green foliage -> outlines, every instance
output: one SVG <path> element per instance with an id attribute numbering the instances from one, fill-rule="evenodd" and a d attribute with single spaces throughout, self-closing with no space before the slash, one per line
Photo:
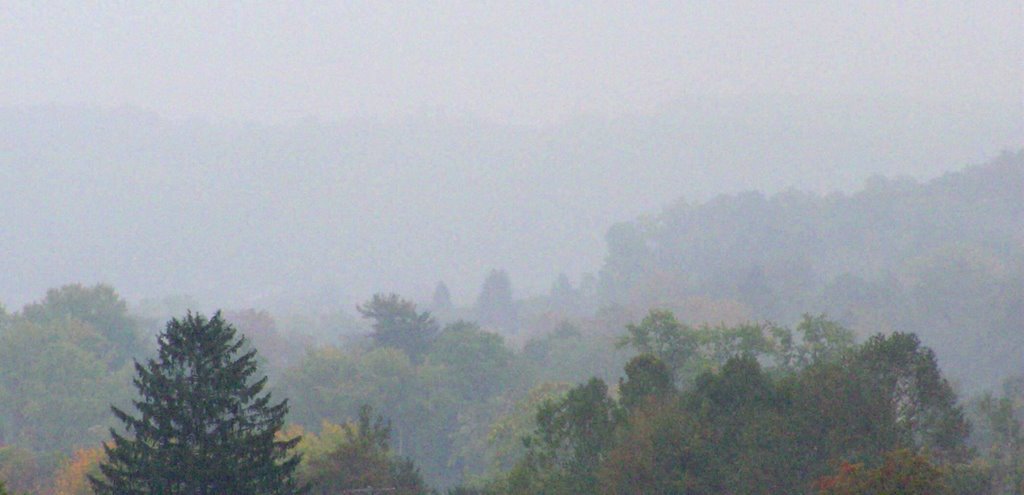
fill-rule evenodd
<path id="1" fill-rule="evenodd" d="M 75 284 L 48 290 L 46 296 L 42 301 L 25 306 L 21 313 L 22 318 L 39 325 L 58 324 L 66 320 L 74 320 L 92 327 L 102 339 L 91 349 L 97 356 L 104 357 L 111 369 L 119 368 L 141 353 L 143 349 L 139 322 L 128 314 L 126 302 L 111 287 L 104 285 L 85 287 L 79 284 Z"/>
<path id="2" fill-rule="evenodd" d="M 677 382 L 685 385 L 703 371 L 718 369 L 732 358 L 744 356 L 763 359 L 776 365 L 783 370 L 799 369 L 818 362 L 836 359 L 853 348 L 853 332 L 828 319 L 824 315 L 816 316 L 805 315 L 796 330 L 801 338 L 796 340 L 791 329 L 773 325 L 748 323 L 732 326 L 704 326 L 695 329 L 678 321 L 672 312 L 664 310 L 651 310 L 639 324 L 627 324 L 627 334 L 618 339 L 617 346 L 622 347 L 628 346 L 643 354 L 654 356 L 666 364 Z"/>
<path id="3" fill-rule="evenodd" d="M 515 402 L 510 411 L 496 419 L 490 426 L 487 436 L 488 454 L 491 462 L 489 474 L 493 477 L 512 468 L 527 452 L 523 439 L 535 432 L 537 412 L 542 404 L 562 400 L 571 388 L 571 384 L 546 382 L 535 386 L 523 397 Z"/>
<path id="4" fill-rule="evenodd" d="M 627 364 L 624 370 L 626 375 L 625 379 L 620 378 L 619 387 L 620 403 L 628 409 L 632 409 L 643 404 L 650 399 L 665 400 L 672 398 L 676 391 L 673 382 L 673 378 L 667 366 L 654 356 L 644 354 L 633 358 Z"/>
<path id="5" fill-rule="evenodd" d="M 999 483 L 1001 481 L 984 460 L 985 459 L 974 459 L 971 463 L 955 464 L 949 464 L 942 466 L 944 478 L 944 482 L 948 487 L 948 493 L 956 495 L 1019 495 L 1024 488 L 1021 484 L 1007 486 Z"/>
<path id="6" fill-rule="evenodd" d="M 598 470 L 599 493 L 612 495 L 625 493 L 660 494 L 682 493 L 691 494 L 713 494 L 711 470 L 714 466 L 704 453 L 713 451 L 709 430 L 705 429 L 696 418 L 685 409 L 680 400 L 667 400 L 658 402 L 650 401 L 631 410 L 628 419 L 617 432 L 615 441 Z"/>
<path id="7" fill-rule="evenodd" d="M 982 461 L 988 479 L 992 486 L 992 493 L 1011 493 L 1016 494 L 1024 492 L 1024 431 L 1020 419 L 1024 414 L 1022 403 L 1024 399 L 1024 381 L 1019 377 L 1005 381 L 1003 395 L 998 397 L 988 392 L 970 403 L 973 430 L 971 437 L 972 444 L 983 456 Z"/>
<path id="8" fill-rule="evenodd" d="M 752 494 L 805 493 L 814 481 L 827 475 L 835 462 L 865 462 L 871 470 L 884 461 L 885 453 L 901 449 L 925 452 L 941 464 L 935 479 L 956 494 L 986 487 L 984 471 L 964 464 L 969 454 L 965 445 L 967 424 L 953 392 L 939 371 L 932 352 L 910 334 L 876 335 L 860 346 L 854 346 L 848 330 L 821 317 L 806 317 L 798 329 L 802 339 L 794 343 L 788 330 L 765 326 L 744 326 L 720 329 L 705 327 L 696 332 L 700 343 L 690 359 L 708 364 L 690 387 L 676 392 L 667 367 L 652 355 L 643 354 L 628 362 L 620 389 L 620 406 L 600 402 L 599 380 L 576 387 L 563 400 L 546 402 L 538 408 L 537 429 L 520 461 L 496 487 L 508 493 L 747 493 Z M 672 349 L 682 333 L 670 313 L 653 313 L 645 323 L 633 326 L 625 341 L 650 350 Z M 610 418 L 608 422 L 595 422 L 583 409 Z M 776 368 L 762 370 L 761 360 Z M 717 367 L 714 360 L 731 356 Z M 717 329 L 723 337 L 711 337 Z"/>
<path id="9" fill-rule="evenodd" d="M 708 297 L 735 302 L 750 312 L 741 319 L 796 323 L 803 312 L 827 313 L 859 335 L 896 331 L 915 332 L 939 355 L 948 373 L 965 391 L 974 392 L 997 386 L 1002 378 L 1019 373 L 1020 349 L 1024 342 L 1024 312 L 1019 310 L 1024 296 L 1024 245 L 1020 243 L 1024 198 L 1024 154 L 1018 152 L 923 183 L 902 179 L 871 179 L 862 192 L 822 195 L 790 191 L 769 196 L 754 192 L 725 195 L 700 203 L 679 202 L 658 214 L 611 226 L 606 235 L 607 257 L 600 271 L 600 302 L 639 310 L 652 307 L 675 308 L 686 297 Z M 683 312 L 679 317 L 694 325 L 722 320 Z"/>
<path id="10" fill-rule="evenodd" d="M 793 493 L 799 490 L 801 485 L 800 471 L 808 466 L 799 464 L 798 447 L 788 421 L 788 397 L 779 390 L 752 356 L 731 358 L 718 373 L 705 373 L 698 378 L 695 389 L 682 397 L 684 406 L 708 437 L 700 442 L 709 448 L 699 454 L 707 462 L 700 484 L 710 487 L 713 493 Z"/>
<path id="11" fill-rule="evenodd" d="M 300 459 L 288 453 L 300 439 L 276 440 L 274 435 L 281 429 L 287 410 L 287 402 L 272 404 L 270 395 L 263 392 L 267 377 L 257 379 L 256 351 L 240 352 L 246 342 L 217 313 L 210 319 L 189 313 L 183 320 L 172 319 L 159 337 L 158 357 L 136 365 L 135 385 L 141 398 L 133 402 L 140 415 L 136 417 L 116 407 L 112 408 L 115 416 L 122 422 L 127 436 L 111 430 L 113 444 L 105 447 L 107 458 L 100 466 L 102 477 L 90 479 L 96 492 L 101 494 L 188 493 L 227 493 L 280 494 L 301 492 L 293 476 Z"/>
<path id="12" fill-rule="evenodd" d="M 107 408 L 110 401 L 119 402 L 128 395 L 127 369 L 111 372 L 106 362 L 91 350 L 103 347 L 106 341 L 93 327 L 76 320 L 64 319 L 38 323 L 15 318 L 8 329 L 0 333 L 0 418 L 0 440 L 44 452 L 55 450 L 68 451 L 74 447 L 99 440 L 109 420 Z"/>
<path id="13" fill-rule="evenodd" d="M 970 428 L 949 382 L 941 376 L 933 350 L 920 345 L 917 335 L 897 332 L 889 336 L 875 335 L 863 344 L 849 364 L 850 372 L 859 378 L 877 400 L 875 417 L 890 421 L 896 437 L 896 447 L 922 447 L 941 459 L 962 460 L 967 456 L 964 446 Z"/>
<path id="14" fill-rule="evenodd" d="M 911 334 L 878 335 L 856 346 L 850 330 L 826 317 L 805 315 L 795 330 L 763 323 L 689 327 L 668 311 L 651 311 L 638 323 L 630 324 L 618 344 L 642 352 L 627 363 L 597 319 L 561 325 L 553 332 L 527 341 L 520 354 L 511 351 L 500 336 L 460 320 L 439 331 L 430 315 L 397 296 L 377 296 L 359 309 L 374 322 L 375 347 L 315 348 L 286 372 L 279 385 L 295 400 L 293 419 L 308 426 L 326 419 L 344 426 L 325 427 L 318 438 L 310 434 L 300 450 L 307 458 L 298 473 L 301 480 L 316 481 L 321 492 L 342 486 L 404 486 L 424 494 L 427 480 L 441 489 L 467 483 L 488 493 L 801 493 L 843 461 L 877 470 L 888 452 L 904 449 L 928 455 L 952 493 L 1001 493 L 1019 485 L 1020 428 L 1016 395 L 976 403 L 984 459 L 972 461 L 964 444 L 968 427 L 951 388 L 939 371 L 934 353 Z M 103 425 L 102 403 L 119 394 L 116 380 L 128 378 L 109 371 L 111 342 L 94 325 L 72 316 L 44 317 L 38 304 L 32 320 L 14 314 L 0 333 L 0 403 L 5 439 L 59 449 L 94 440 L 95 425 Z M 187 360 L 200 352 L 164 333 L 159 358 L 135 369 L 152 390 L 138 405 L 141 419 L 116 409 L 127 430 L 120 442 L 136 446 L 119 454 L 116 438 L 100 484 L 127 478 L 126 465 L 188 419 L 153 414 L 157 405 L 182 413 L 214 409 L 231 400 L 200 401 L 202 408 L 183 407 L 184 399 L 212 391 L 179 389 L 188 373 Z M 245 383 L 253 401 L 274 409 L 259 389 L 266 381 L 251 380 L 256 358 L 247 343 L 229 338 L 219 344 L 208 338 L 207 351 L 221 349 L 237 357 L 220 361 L 236 371 L 219 383 Z M 601 378 L 573 387 L 555 383 L 527 389 L 538 382 L 600 374 L 625 363 L 615 401 Z M 248 311 L 235 316 L 274 343 L 274 324 L 268 313 Z M 161 460 L 203 478 L 213 461 Z M 275 467 L 295 462 L 286 447 L 296 441 L 277 438 Z M 163 347 L 175 344 L 178 364 L 158 366 L 171 356 Z M 391 418 L 390 423 L 360 407 L 366 403 Z M 150 469 L 148 474 L 168 478 L 171 470 Z M 58 356 L 62 367 L 44 366 L 50 356 Z M 231 328 L 217 317 L 206 324 Z M 263 424 L 281 420 L 266 412 Z"/>
<path id="15" fill-rule="evenodd" d="M 401 350 L 415 362 L 419 362 L 424 354 L 429 348 L 438 330 L 438 325 L 428 312 L 418 312 L 415 303 L 401 298 L 396 294 L 375 294 L 370 300 L 356 308 L 362 316 L 373 321 L 372 326 L 374 331 L 372 335 L 375 344 L 380 347 L 389 347 Z"/>
<path id="16" fill-rule="evenodd" d="M 854 336 L 853 332 L 834 321 L 828 319 L 823 315 L 814 316 L 805 314 L 795 330 L 802 336 L 801 345 L 796 354 L 796 364 L 800 367 L 806 367 L 816 363 L 821 363 L 835 360 L 854 347 Z"/>
<path id="17" fill-rule="evenodd" d="M 617 336 L 611 332 L 606 333 L 590 330 L 585 333 L 580 325 L 563 321 L 550 333 L 528 340 L 517 357 L 518 367 L 523 380 L 528 385 L 549 382 L 582 382 L 594 376 L 610 381 L 615 380 L 623 366 L 630 356 L 628 352 L 615 346 Z"/>
<path id="18" fill-rule="evenodd" d="M 706 372 L 697 379 L 695 387 L 662 401 L 650 401 L 629 410 L 629 417 L 618 429 L 614 444 L 600 468 L 601 493 L 688 493 L 703 494 L 736 493 L 765 494 L 802 492 L 807 482 L 805 471 L 810 467 L 799 454 L 801 447 L 789 422 L 789 399 L 762 370 L 754 357 L 733 357 L 717 372 Z"/>
<path id="19" fill-rule="evenodd" d="M 462 487 L 461 486 L 452 488 L 446 491 L 446 495 L 496 495 L 492 491 L 485 489 Z"/>
<path id="20" fill-rule="evenodd" d="M 0 480 L 6 483 L 7 489 L 13 494 L 30 494 L 46 493 L 51 490 L 51 481 L 50 476 L 60 463 L 61 455 L 43 453 L 12 445 L 0 446 Z"/>
<path id="21" fill-rule="evenodd" d="M 364 403 L 390 417 L 392 428 L 392 444 L 398 455 L 411 457 L 423 471 L 425 479 L 437 484 L 453 483 L 462 473 L 449 465 L 458 408 L 461 403 L 451 381 L 459 380 L 448 376 L 444 367 L 427 362 L 416 364 L 403 351 L 388 347 L 377 348 L 367 352 L 345 352 L 335 347 L 325 347 L 312 352 L 296 367 L 288 371 L 280 385 L 294 401 L 295 407 L 291 419 L 308 427 L 318 425 L 323 419 L 339 424 L 355 417 Z"/>
<path id="22" fill-rule="evenodd" d="M 954 393 L 939 371 L 932 352 L 919 344 L 915 336 L 899 333 L 888 336 L 876 335 L 841 360 L 816 364 L 785 380 L 782 384 L 792 399 L 792 423 L 805 445 L 805 451 L 816 451 L 818 456 L 804 461 L 820 466 L 827 460 L 844 460 L 856 463 L 877 461 L 886 452 L 902 449 L 928 452 L 934 459 L 944 463 L 961 462 L 969 457 L 965 442 L 968 426 Z"/>
<path id="23" fill-rule="evenodd" d="M 340 428 L 326 423 L 319 440 L 314 436 L 308 441 L 300 442 L 299 450 L 304 456 L 304 463 L 301 470 L 301 478 L 310 484 L 312 494 L 335 494 L 342 490 L 372 488 L 389 489 L 398 494 L 417 495 L 429 493 L 419 472 L 410 460 L 395 457 L 391 454 L 389 445 L 391 430 L 389 422 L 379 415 L 374 415 L 371 406 L 362 406 L 355 422 L 343 424 Z M 322 443 L 326 445 L 307 446 L 302 443 Z"/>
<path id="24" fill-rule="evenodd" d="M 509 478 L 510 485 L 520 490 L 533 485 L 535 480 L 548 480 L 543 490 L 548 493 L 594 493 L 597 489 L 596 471 L 612 441 L 614 430 L 620 415 L 618 407 L 608 395 L 607 387 L 603 381 L 595 378 L 570 390 L 562 400 L 546 400 L 537 411 L 535 434 L 525 440 L 528 451 L 524 461 L 513 470 Z"/>
<path id="25" fill-rule="evenodd" d="M 108 402 L 121 403 L 128 395 L 127 379 L 129 359 L 141 351 L 142 343 L 137 321 L 128 315 L 125 303 L 112 288 L 101 285 L 89 288 L 78 285 L 69 285 L 48 291 L 43 301 L 27 305 L 21 313 L 13 315 L 0 314 L 0 444 L 13 443 L 42 452 L 61 450 L 67 452 L 76 447 L 99 440 L 110 419 L 105 412 Z"/>
<path id="26" fill-rule="evenodd" d="M 445 327 L 433 343 L 427 357 L 429 363 L 444 366 L 446 375 L 462 400 L 469 402 L 482 401 L 499 393 L 508 386 L 512 378 L 513 353 L 506 346 L 502 337 L 498 334 L 482 331 L 478 325 L 462 321 L 458 321 Z"/>
<path id="27" fill-rule="evenodd" d="M 702 369 L 715 368 L 722 366 L 729 360 L 738 356 L 746 356 L 755 357 L 772 355 L 775 351 L 774 343 L 767 332 L 768 327 L 761 325 L 748 323 L 731 327 L 722 325 L 714 327 L 706 326 L 699 329 L 697 333 L 700 344 L 698 352 Z"/>
<path id="28" fill-rule="evenodd" d="M 617 344 L 620 348 L 628 346 L 643 354 L 648 354 L 655 357 L 666 365 L 674 377 L 678 377 L 682 370 L 688 365 L 692 367 L 694 359 L 697 355 L 700 342 L 700 338 L 696 331 L 678 321 L 670 311 L 660 310 L 651 310 L 642 320 L 639 324 L 629 324 L 626 328 L 628 333 L 620 339 Z"/>

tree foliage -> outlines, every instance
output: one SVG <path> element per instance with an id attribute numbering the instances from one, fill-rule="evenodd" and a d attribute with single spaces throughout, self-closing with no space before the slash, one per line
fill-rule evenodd
<path id="1" fill-rule="evenodd" d="M 140 414 L 136 416 L 116 407 L 112 408 L 115 416 L 123 423 L 125 435 L 112 430 L 113 444 L 104 447 L 107 459 L 100 464 L 101 476 L 90 478 L 94 490 L 101 494 L 213 494 L 226 493 L 285 494 L 301 492 L 293 476 L 300 459 L 288 453 L 300 439 L 276 440 L 275 433 L 282 428 L 288 402 L 272 403 L 270 394 L 263 392 L 267 377 L 257 378 L 256 351 L 241 352 L 246 340 L 236 337 L 236 331 L 217 312 L 211 319 L 189 313 L 184 319 L 172 319 L 158 338 L 159 356 L 136 366 L 135 386 L 140 398 L 132 403 Z"/>
<path id="2" fill-rule="evenodd" d="M 74 284 L 48 290 L 46 296 L 42 301 L 30 304 L 24 307 L 21 314 L 24 319 L 40 325 L 59 323 L 68 320 L 78 321 L 94 329 L 102 340 L 91 350 L 101 357 L 105 358 L 111 369 L 116 369 L 129 362 L 132 358 L 140 355 L 143 349 L 143 341 L 138 320 L 129 315 L 126 302 L 109 286 L 100 284 L 93 287 L 86 287 L 80 284 Z"/>
<path id="3" fill-rule="evenodd" d="M 698 352 L 699 338 L 694 330 L 678 321 L 672 312 L 663 310 L 652 310 L 637 324 L 628 324 L 626 328 L 627 334 L 620 339 L 617 345 L 621 347 L 630 346 L 640 353 L 653 356 L 666 365 L 674 377 L 678 377 L 681 371 L 688 365 L 693 365 L 693 361 Z"/>
<path id="4" fill-rule="evenodd" d="M 951 386 L 941 374 L 933 351 L 921 345 L 916 334 L 897 333 L 887 336 L 875 335 L 862 345 L 849 364 L 849 371 L 859 378 L 877 402 L 871 404 L 875 418 L 891 422 L 896 447 L 916 447 L 925 449 L 934 455 L 953 460 L 963 460 L 967 454 L 963 446 L 970 429 Z"/>
<path id="5" fill-rule="evenodd" d="M 376 294 L 368 301 L 356 308 L 363 317 L 372 320 L 373 333 L 372 338 L 378 347 L 391 347 L 402 351 L 418 363 L 429 348 L 438 330 L 438 325 L 428 312 L 418 312 L 415 303 L 401 298 L 396 294 Z"/>
<path id="6" fill-rule="evenodd" d="M 312 494 L 332 495 L 344 490 L 373 488 L 389 490 L 393 493 L 404 495 L 418 495 L 427 493 L 426 485 L 411 460 L 394 456 L 390 449 L 391 428 L 389 422 L 380 415 L 374 415 L 372 407 L 362 406 L 356 420 L 340 426 L 324 422 L 320 436 L 306 434 L 297 449 L 304 454 L 304 463 L 300 471 L 301 478 L 310 484 Z"/>
<path id="7" fill-rule="evenodd" d="M 508 481 L 510 490 L 517 493 L 535 490 L 539 481 L 543 491 L 554 493 L 594 493 L 597 489 L 596 471 L 612 441 L 614 430 L 620 416 L 617 404 L 609 397 L 606 383 L 595 378 L 570 390 L 565 397 L 559 400 L 547 400 L 537 409 L 535 433 L 526 439 L 528 451 L 522 462 L 513 469 Z"/>
<path id="8" fill-rule="evenodd" d="M 446 326 L 433 343 L 427 357 L 430 363 L 444 366 L 446 376 L 461 399 L 471 403 L 483 401 L 502 392 L 513 379 L 513 355 L 500 335 L 483 331 L 475 324 L 460 321 Z"/>
<path id="9" fill-rule="evenodd" d="M 75 450 L 71 458 L 66 460 L 54 475 L 54 495 L 93 495 L 93 490 L 88 477 L 96 477 L 101 475 L 99 467 L 100 463 L 106 456 L 103 447 L 86 448 Z"/>
<path id="10" fill-rule="evenodd" d="M 122 383 L 127 381 L 127 369 L 112 372 L 105 361 L 91 350 L 104 346 L 104 339 L 93 327 L 76 320 L 61 319 L 40 324 L 16 317 L 7 330 L 0 333 L 0 441 L 19 445 L 40 451 L 65 450 L 100 440 L 102 432 L 109 421 L 107 406 L 111 401 L 118 402 L 130 392 Z"/>
<path id="11" fill-rule="evenodd" d="M 33 451 L 13 445 L 0 446 L 0 481 L 5 482 L 7 489 L 13 494 L 28 494 L 47 493 L 51 487 L 50 475 L 59 464 L 59 455 L 55 455 Z"/>
<path id="12" fill-rule="evenodd" d="M 842 464 L 835 475 L 823 477 L 816 482 L 817 492 L 821 495 L 897 494 L 904 495 L 946 495 L 952 492 L 945 480 L 942 471 L 922 456 L 915 454 L 908 450 L 902 449 L 886 453 L 883 464 L 876 468 L 867 468 L 862 464 Z"/>
<path id="13" fill-rule="evenodd" d="M 513 298 L 511 281 L 507 273 L 503 270 L 492 270 L 486 278 L 481 288 L 476 304 L 476 313 L 478 321 L 486 327 L 497 329 L 507 333 L 515 333 L 518 329 L 518 313 Z"/>
<path id="14" fill-rule="evenodd" d="M 626 364 L 624 371 L 626 375 L 625 379 L 620 378 L 619 387 L 620 403 L 629 410 L 642 405 L 650 399 L 661 400 L 670 400 L 676 392 L 671 374 L 667 366 L 654 356 L 644 354 L 635 357 Z"/>
<path id="15" fill-rule="evenodd" d="M 794 339 L 791 330 L 767 325 L 744 325 L 724 329 L 719 336 L 709 335 L 715 328 L 688 329 L 667 312 L 652 312 L 622 340 L 630 345 L 670 357 L 687 348 L 690 362 L 704 363 L 693 383 L 676 390 L 668 367 L 652 354 L 641 354 L 625 365 L 625 378 L 620 380 L 618 403 L 599 400 L 600 380 L 575 387 L 566 398 L 539 406 L 535 431 L 524 454 L 499 487 L 511 493 L 747 493 L 751 494 L 806 493 L 817 479 L 827 479 L 836 463 L 862 463 L 874 470 L 892 452 L 904 449 L 925 454 L 942 468 L 941 482 L 965 494 L 982 486 L 977 470 L 964 463 L 970 457 L 965 445 L 967 425 L 952 389 L 940 373 L 933 353 L 910 334 L 877 335 L 855 346 L 848 330 L 822 317 L 805 316 Z"/>

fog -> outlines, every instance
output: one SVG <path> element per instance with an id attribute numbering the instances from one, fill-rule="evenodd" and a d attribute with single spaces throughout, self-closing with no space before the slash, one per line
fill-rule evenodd
<path id="1" fill-rule="evenodd" d="M 757 3 L 720 5 L 491 5 L 465 4 L 294 6 L 14 5 L 0 10 L 0 226 L 1 301 L 16 308 L 53 286 L 72 281 L 111 283 L 132 300 L 183 293 L 229 305 L 281 305 L 313 299 L 347 308 L 375 291 L 396 290 L 424 301 L 439 279 L 449 284 L 457 302 L 471 304 L 486 273 L 494 267 L 509 270 L 518 297 L 545 292 L 560 272 L 576 280 L 599 269 L 605 253 L 603 234 L 611 224 L 654 212 L 680 198 L 692 202 L 742 190 L 852 191 L 874 174 L 925 179 L 990 158 L 1023 142 L 1021 12 L 1013 2 L 912 7 L 876 4 L 766 7 Z"/>
<path id="2" fill-rule="evenodd" d="M 1019 105 L 1022 49 L 1020 5 L 1013 1 L 902 6 L 880 1 L 822 4 L 743 2 L 702 3 L 646 2 L 630 6 L 610 1 L 561 6 L 542 2 L 429 2 L 260 5 L 144 4 L 85 6 L 75 2 L 9 5 L 0 13 L 1 105 L 58 104 L 145 108 L 171 118 L 190 117 L 281 123 L 312 116 L 333 121 L 359 117 L 397 121 L 436 109 L 495 122 L 533 125 L 558 122 L 579 113 L 607 116 L 649 112 L 686 97 L 770 95 L 845 97 L 891 95 L 951 104 L 986 101 Z"/>
<path id="3" fill-rule="evenodd" d="M 0 13 L 0 495 L 163 492 L 214 493 L 388 493 L 466 495 L 620 493 L 881 493 L 1010 495 L 1024 488 L 1024 12 L 1019 2 L 924 3 L 850 2 L 370 2 L 3 4 Z"/>

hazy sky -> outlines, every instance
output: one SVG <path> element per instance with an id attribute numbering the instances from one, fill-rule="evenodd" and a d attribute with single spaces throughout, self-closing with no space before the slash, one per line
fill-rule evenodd
<path id="1" fill-rule="evenodd" d="M 311 116 L 332 120 L 359 117 L 391 119 L 440 110 L 502 122 L 545 124 L 580 112 L 602 115 L 648 112 L 669 101 L 693 95 L 801 94 L 828 95 L 886 94 L 955 101 L 997 100 L 1021 104 L 1024 60 L 1024 4 L 1016 0 L 957 2 L 483 2 L 235 2 L 3 2 L 0 17 L 0 106 L 50 104 L 140 107 L 172 118 L 193 117 L 286 122 Z"/>
<path id="2" fill-rule="evenodd" d="M 438 279 L 447 281 L 459 303 L 470 303 L 489 269 L 508 268 L 518 295 L 543 293 L 560 271 L 577 278 L 600 269 L 605 253 L 603 236 L 612 223 L 655 212 L 680 198 L 699 202 L 720 193 L 754 189 L 772 193 L 792 187 L 813 191 L 856 190 L 870 174 L 930 178 L 1024 144 L 1024 6 L 1019 0 L 1000 2 L 427 2 L 308 2 L 0 2 L 0 274 L 0 300 L 15 308 L 57 284 L 109 282 L 130 296 L 191 293 L 230 304 L 337 285 L 355 302 L 383 289 L 426 298 Z"/>

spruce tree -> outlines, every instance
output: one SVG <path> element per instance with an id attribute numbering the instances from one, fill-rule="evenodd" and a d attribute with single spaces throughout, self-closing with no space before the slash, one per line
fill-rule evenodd
<path id="1" fill-rule="evenodd" d="M 282 427 L 287 410 L 287 400 L 272 405 L 270 393 L 262 393 L 268 378 L 257 378 L 256 350 L 245 352 L 246 338 L 236 338 L 236 330 L 224 321 L 218 311 L 211 319 L 189 313 L 183 320 L 172 319 L 158 337 L 159 355 L 143 364 L 135 363 L 137 374 L 134 383 L 142 399 L 134 401 L 139 417 L 113 406 L 113 413 L 123 424 L 125 435 L 112 430 L 113 441 L 105 447 L 107 458 L 100 466 L 102 476 L 89 478 L 96 493 L 117 495 L 138 494 L 290 494 L 303 492 L 293 477 L 300 457 L 289 453 L 299 439 L 283 441 L 274 438 Z"/>

